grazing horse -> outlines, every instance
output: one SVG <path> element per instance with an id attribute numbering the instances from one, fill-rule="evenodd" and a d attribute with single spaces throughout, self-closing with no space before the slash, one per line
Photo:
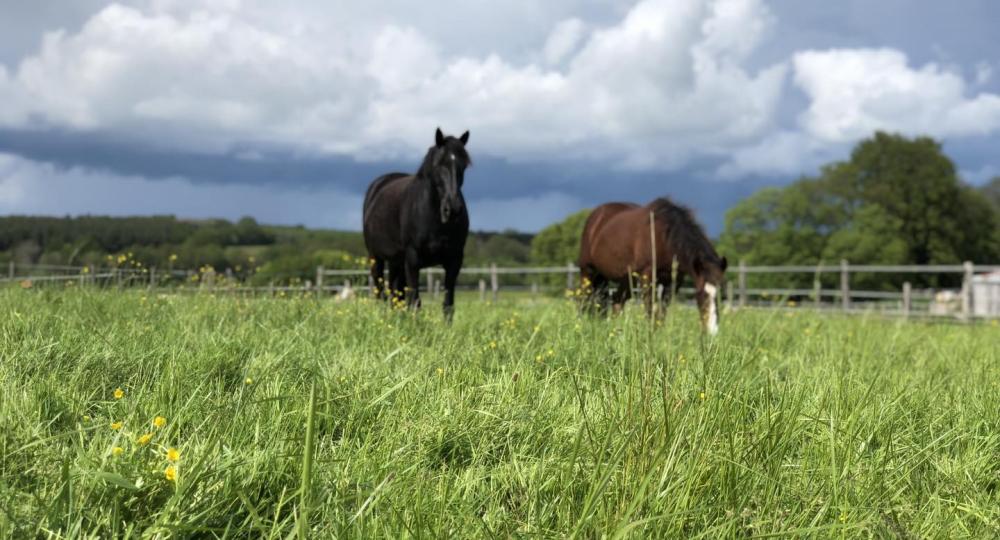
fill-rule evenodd
<path id="1" fill-rule="evenodd" d="M 430 266 L 443 265 L 445 272 L 444 314 L 448 321 L 452 318 L 456 282 L 462 265 L 469 226 L 469 217 L 461 190 L 465 170 L 472 162 L 465 148 L 469 138 L 468 130 L 459 137 L 445 136 L 437 128 L 434 146 L 430 147 L 416 174 L 390 173 L 374 180 L 366 192 L 363 209 L 363 234 L 369 257 L 373 262 L 371 272 L 377 298 L 405 296 L 408 307 L 419 308 L 419 270 Z M 389 273 L 388 296 L 382 274 L 388 265 Z"/>
<path id="2" fill-rule="evenodd" d="M 655 277 L 656 284 L 665 284 L 664 291 L 679 287 L 682 275 L 687 274 L 693 278 L 703 328 L 713 335 L 717 333 L 719 326 L 719 314 L 717 296 L 722 284 L 727 264 L 726 258 L 718 255 L 689 209 L 676 205 L 667 198 L 658 198 L 645 206 L 617 202 L 604 204 L 595 208 L 586 221 L 582 236 L 578 263 L 584 283 L 590 287 L 589 304 L 597 303 L 601 312 L 606 312 L 609 284 L 616 283 L 618 288 L 611 299 L 617 312 L 631 296 L 631 276 L 638 275 L 646 285 Z M 646 309 L 652 313 L 654 295 L 653 287 L 645 286 Z M 675 256 L 678 263 L 678 283 L 672 283 L 672 262 Z M 670 295 L 665 294 L 661 300 L 665 304 Z M 651 230 L 650 221 L 652 214 L 655 224 Z"/>

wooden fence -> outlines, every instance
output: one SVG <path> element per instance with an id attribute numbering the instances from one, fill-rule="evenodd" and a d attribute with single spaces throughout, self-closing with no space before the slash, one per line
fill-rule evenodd
<path id="1" fill-rule="evenodd" d="M 985 300 L 974 295 L 972 285 L 977 272 L 1000 272 L 1000 265 L 976 265 L 970 262 L 958 265 L 854 265 L 842 260 L 837 266 L 819 265 L 749 266 L 742 262 L 730 270 L 723 300 L 730 309 L 752 306 L 809 307 L 853 312 L 877 310 L 906 317 L 947 316 L 969 321 L 978 317 L 1000 318 L 1000 307 L 994 299 L 1000 296 L 1000 291 L 993 291 Z M 340 293 L 345 289 L 368 291 L 372 287 L 369 270 L 335 270 L 317 267 L 314 280 L 295 286 L 270 285 L 251 287 L 241 282 L 229 271 L 218 273 L 211 269 L 202 271 L 123 268 L 92 268 L 52 265 L 17 265 L 9 262 L 7 276 L 0 281 L 38 284 L 56 282 L 73 282 L 80 285 L 97 284 L 105 286 L 163 288 L 280 294 L 297 292 Z M 494 265 L 462 268 L 460 289 L 479 291 L 480 300 L 498 300 L 501 290 L 540 294 L 553 292 L 552 278 L 538 279 L 543 276 L 565 275 L 565 290 L 572 290 L 578 282 L 579 269 L 570 262 L 566 266 L 546 267 L 501 267 Z M 876 291 L 851 289 L 851 275 L 857 273 L 883 273 L 915 275 L 960 275 L 962 286 L 954 294 L 958 299 L 952 310 L 934 297 L 942 291 L 933 289 L 915 290 L 907 280 L 898 291 Z M 809 288 L 754 288 L 748 286 L 748 276 L 758 274 L 811 275 L 813 286 Z M 441 268 L 423 269 L 422 291 L 433 296 L 439 295 L 444 274 Z M 839 288 L 822 288 L 820 276 L 839 273 Z M 518 276 L 519 284 L 501 284 L 508 276 Z M 680 292 L 689 295 L 694 292 L 688 287 Z M 1000 283 L 989 283 L 990 287 L 1000 288 Z"/>

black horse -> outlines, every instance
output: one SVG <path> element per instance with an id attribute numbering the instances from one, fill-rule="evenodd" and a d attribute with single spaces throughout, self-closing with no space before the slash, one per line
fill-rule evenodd
<path id="1" fill-rule="evenodd" d="M 419 272 L 421 268 L 442 264 L 445 271 L 444 315 L 448 321 L 452 317 L 456 282 L 463 261 L 465 245 L 469 227 L 469 219 L 462 191 L 465 169 L 472 163 L 465 147 L 470 135 L 468 130 L 459 137 L 444 136 L 438 127 L 434 146 L 429 148 L 421 166 L 415 175 L 391 173 L 375 179 L 366 192 L 363 210 L 364 240 L 372 263 L 371 273 L 377 298 L 386 298 L 386 284 L 392 298 L 404 296 L 409 307 L 419 307 Z M 389 272 L 389 284 L 382 280 L 387 265 Z"/>

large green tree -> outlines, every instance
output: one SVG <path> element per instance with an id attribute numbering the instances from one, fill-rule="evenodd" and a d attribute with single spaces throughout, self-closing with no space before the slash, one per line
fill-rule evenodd
<path id="1" fill-rule="evenodd" d="M 531 255 L 534 262 L 540 265 L 564 265 L 569 262 L 575 262 L 579 257 L 580 241 L 584 225 L 592 210 L 586 209 L 572 214 L 561 221 L 553 224 L 543 229 L 531 240 Z"/>
<path id="2" fill-rule="evenodd" d="M 994 262 L 1000 255 L 1000 237 L 997 233 L 998 213 L 982 190 L 975 190 L 959 181 L 954 163 L 944 154 L 939 143 L 927 137 L 912 138 L 880 132 L 855 146 L 849 160 L 828 165 L 815 178 L 804 178 L 786 187 L 764 189 L 733 207 L 727 214 L 725 228 L 720 240 L 720 251 L 732 253 L 749 264 L 835 264 L 841 259 L 863 264 L 902 264 L 956 263 L 966 260 Z M 860 281 L 883 286 L 896 286 L 893 276 L 859 276 Z M 813 278 L 802 276 L 794 281 L 801 286 Z M 771 279 L 788 281 L 788 276 L 776 277 Z"/>

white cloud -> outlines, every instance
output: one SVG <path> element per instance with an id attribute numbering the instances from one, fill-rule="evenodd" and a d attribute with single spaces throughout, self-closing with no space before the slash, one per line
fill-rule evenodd
<path id="1" fill-rule="evenodd" d="M 416 156 L 429 145 L 435 126 L 451 133 L 472 130 L 472 154 L 494 154 L 514 161 L 575 159 L 634 169 L 678 169 L 702 160 L 727 160 L 716 172 L 727 179 L 749 174 L 793 174 L 806 171 L 876 129 L 944 137 L 989 135 L 1000 129 L 1000 95 L 975 92 L 993 79 L 990 64 L 979 64 L 967 81 L 956 71 L 932 63 L 915 67 L 896 49 L 839 49 L 796 52 L 786 61 L 751 69 L 753 55 L 779 24 L 764 0 L 641 0 L 626 4 L 594 0 L 514 0 L 500 4 L 483 0 L 453 0 L 428 7 L 405 0 L 348 3 L 332 8 L 326 0 L 304 0 L 293 5 L 251 0 L 122 0 L 95 13 L 80 29 L 48 32 L 38 49 L 17 66 L 0 66 L 0 127 L 23 130 L 50 127 L 82 131 L 97 130 L 152 146 L 217 153 L 275 144 L 298 153 L 335 153 L 366 161 Z M 796 123 L 783 121 L 778 109 L 799 106 L 787 93 L 786 74 L 790 69 L 807 102 Z"/>
<path id="2" fill-rule="evenodd" d="M 892 49 L 838 49 L 823 51 L 808 51 L 797 53 L 794 58 L 795 83 L 807 94 L 812 103 L 799 120 L 809 134 L 828 141 L 851 141 L 867 136 L 878 129 L 944 136 L 985 135 L 1000 130 L 1000 96 L 984 93 L 974 96 L 967 95 L 967 84 L 960 75 L 947 71 L 932 63 L 917 69 L 909 67 L 905 53 Z"/>
<path id="3" fill-rule="evenodd" d="M 545 43 L 543 50 L 543 56 L 546 63 L 551 66 L 559 64 L 575 51 L 585 36 L 586 26 L 584 22 L 577 18 L 572 18 L 559 22 L 552 31 Z"/>
<path id="4" fill-rule="evenodd" d="M 285 145 L 304 152 L 332 152 L 367 159 L 418 153 L 429 144 L 433 128 L 440 125 L 450 132 L 472 130 L 474 151 L 527 159 L 553 156 L 608 160 L 626 167 L 652 168 L 679 167 L 695 157 L 722 154 L 756 139 L 769 130 L 783 87 L 785 69 L 781 64 L 752 74 L 742 65 L 773 23 L 763 0 L 642 0 L 631 7 L 617 23 L 603 25 L 565 16 L 568 3 L 513 2 L 502 7 L 467 1 L 429 11 L 391 0 L 383 13 L 402 12 L 406 17 L 373 16 L 372 10 L 353 7 L 331 10 L 325 2 L 286 5 L 260 2 L 212 2 L 193 0 L 136 0 L 129 5 L 112 4 L 94 15 L 77 33 L 48 33 L 40 50 L 8 73 L 0 72 L 0 125 L 18 128 L 45 125 L 81 130 L 104 129 L 154 144 L 219 153 L 247 141 Z M 497 31 L 516 40 L 534 36 L 533 53 L 481 52 L 454 46 L 455 34 L 467 35 L 469 25 L 485 35 Z M 477 12 L 479 23 L 462 19 Z"/>
<path id="5" fill-rule="evenodd" d="M 716 174 L 720 178 L 729 180 L 740 179 L 749 175 L 760 176 L 792 176 L 818 170 L 823 163 L 842 158 L 847 152 L 846 144 L 832 144 L 795 131 L 778 131 L 766 137 L 757 144 L 747 146 L 734 152 L 729 159 L 717 169 Z"/>
<path id="6" fill-rule="evenodd" d="M 976 64 L 975 71 L 976 79 L 975 81 L 977 85 L 982 86 L 987 84 L 992 80 L 994 72 L 993 66 L 987 62 L 983 61 Z"/>

